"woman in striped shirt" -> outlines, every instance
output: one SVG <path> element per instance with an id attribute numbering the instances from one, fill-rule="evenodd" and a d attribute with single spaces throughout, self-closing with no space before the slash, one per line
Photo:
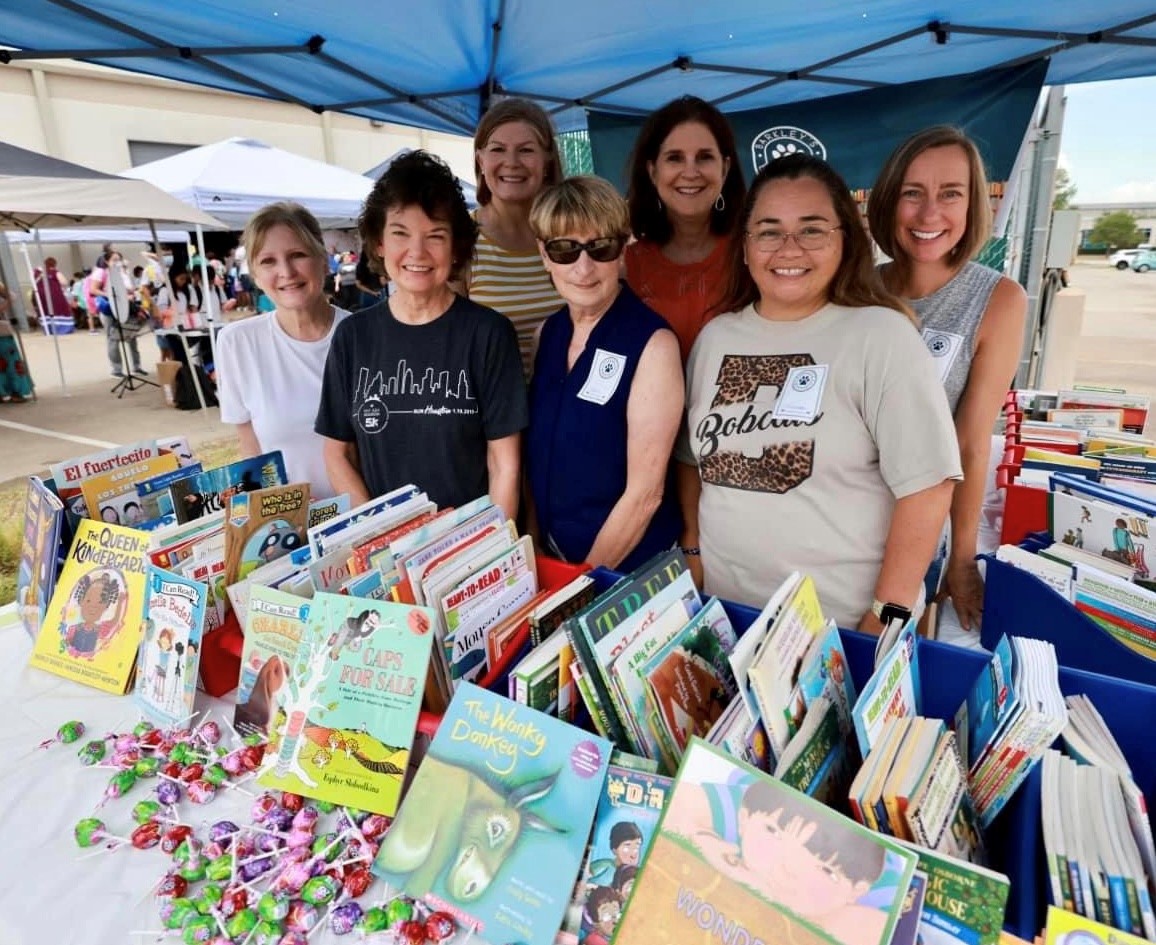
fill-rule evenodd
<path id="1" fill-rule="evenodd" d="M 545 270 L 529 220 L 530 207 L 540 190 L 561 180 L 562 174 L 552 125 L 546 113 L 537 105 L 521 99 L 507 99 L 489 109 L 480 121 L 474 138 L 479 232 L 475 254 L 464 280 L 465 293 L 471 300 L 499 311 L 513 322 L 516 329 L 525 373 L 530 374 L 537 332 L 546 317 L 562 307 L 562 302 Z"/>

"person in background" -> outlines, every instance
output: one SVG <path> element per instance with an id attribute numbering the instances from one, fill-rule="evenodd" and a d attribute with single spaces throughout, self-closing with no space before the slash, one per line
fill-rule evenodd
<path id="1" fill-rule="evenodd" d="M 745 185 L 731 127 L 714 105 L 688 95 L 670 102 L 650 115 L 640 131 L 631 157 L 627 197 L 635 242 L 625 249 L 625 280 L 644 302 L 665 317 L 678 336 L 683 360 L 687 358 L 696 337 L 708 320 L 721 311 L 728 238 L 745 197 Z"/>
<path id="2" fill-rule="evenodd" d="M 53 257 L 45 257 L 43 270 L 37 268 L 34 272 L 34 276 L 40 309 L 46 317 L 70 317 L 73 311 L 68 299 L 65 282 L 57 267 L 57 260 Z"/>
<path id="3" fill-rule="evenodd" d="M 388 299 L 345 320 L 337 328 L 326 365 L 315 429 L 323 437 L 326 468 L 337 492 L 348 492 L 353 506 L 410 482 L 420 486 L 439 507 L 460 505 L 488 493 L 511 519 L 516 518 L 520 480 L 520 437 L 527 424 L 527 402 L 514 327 L 498 313 L 455 294 L 449 283 L 473 254 L 477 232 L 456 177 L 443 160 L 418 149 L 396 159 L 373 187 L 359 217 L 361 243 L 375 270 L 384 270 L 395 288 Z"/>
<path id="4" fill-rule="evenodd" d="M 843 626 L 877 634 L 890 618 L 908 618 L 923 606 L 922 581 L 936 548 L 960 471 L 959 454 L 947 402 L 930 356 L 901 301 L 883 288 L 874 270 L 870 242 L 846 183 L 827 163 L 808 155 L 795 154 L 774 160 L 756 176 L 740 216 L 740 234 L 729 250 L 724 314 L 713 319 L 699 335 L 688 363 L 688 442 L 680 447 L 680 496 L 685 520 L 683 542 L 693 558 L 700 552 L 706 592 L 757 607 L 795 570 L 814 578 L 825 615 Z"/>
<path id="5" fill-rule="evenodd" d="M 975 558 L 993 428 L 1019 361 L 1027 302 L 1022 286 L 973 259 L 986 243 L 992 229 L 986 173 L 977 147 L 963 132 L 951 126 L 936 126 L 918 133 L 897 147 L 882 169 L 869 197 L 868 216 L 874 240 L 891 261 L 880 268 L 884 284 L 913 308 L 947 394 L 960 449 L 964 480 L 954 493 L 950 515 L 950 542 L 940 598 L 950 598 L 964 631 L 979 625 L 983 606 L 983 583 Z M 934 567 L 928 579 L 933 593 L 937 576 Z"/>
<path id="6" fill-rule="evenodd" d="M 190 281 L 188 287 L 190 302 L 195 311 L 200 312 L 206 323 L 210 321 L 220 324 L 223 312 L 233 311 L 237 304 L 236 300 L 227 298 L 223 288 L 212 275 L 212 269 L 209 269 L 211 284 L 207 292 L 203 288 L 200 266 L 189 269 Z"/>
<path id="7" fill-rule="evenodd" d="M 328 498 L 337 493 L 326 470 L 321 439 L 312 429 L 320 397 L 324 367 L 337 325 L 350 313 L 331 305 L 325 295 L 326 255 L 320 226 L 309 210 L 293 202 L 277 202 L 259 209 L 248 222 L 242 235 L 251 274 L 262 292 L 276 305 L 275 310 L 226 325 L 218 335 L 216 369 L 222 422 L 235 424 L 243 458 L 280 449 L 290 481 L 308 481 L 314 498 Z"/>
<path id="8" fill-rule="evenodd" d="M 15 330 L 12 325 L 12 313 L 11 300 L 7 287 L 0 281 L 0 402 L 22 403 L 32 395 L 33 389 L 27 367 L 14 334 Z"/>
<path id="9" fill-rule="evenodd" d="M 118 317 L 123 322 L 130 317 L 129 307 L 136 295 L 131 275 L 125 266 L 122 255 L 113 248 L 100 261 L 104 264 L 94 267 L 88 279 L 88 291 L 94 307 L 99 313 L 106 332 L 106 348 L 112 376 L 120 378 L 124 377 L 124 369 L 121 347 L 121 333 L 117 323 Z M 133 374 L 144 375 L 148 373 L 141 364 L 137 335 L 134 331 L 124 333 L 125 346 L 133 363 L 131 369 Z M 116 295 L 116 305 L 111 298 Z"/>
<path id="10" fill-rule="evenodd" d="M 67 291 L 75 323 L 77 329 L 85 328 L 86 323 L 89 327 L 89 334 L 95 333 L 99 330 L 93 325 L 93 321 L 88 312 L 85 297 L 85 272 L 75 272 L 69 283 Z"/>
<path id="11" fill-rule="evenodd" d="M 351 311 L 357 310 L 360 299 L 360 291 L 357 284 L 358 254 L 348 251 L 342 254 L 342 260 L 336 276 L 337 288 L 336 304 Z"/>
<path id="12" fill-rule="evenodd" d="M 557 310 L 562 303 L 545 270 L 529 220 L 530 208 L 539 192 L 563 178 L 553 127 L 548 115 L 538 105 L 521 99 L 507 99 L 491 107 L 480 120 L 474 138 L 479 233 L 475 254 L 463 276 L 462 286 L 467 297 L 506 316 L 516 327 L 525 374 L 531 370 L 537 330 L 546 317 Z"/>
<path id="13" fill-rule="evenodd" d="M 581 175 L 545 189 L 535 201 L 530 218 L 546 268 L 566 304 L 543 324 L 530 389 L 530 422 L 527 438 L 527 471 L 537 540 L 546 553 L 564 560 L 629 571 L 678 541 L 681 525 L 675 491 L 666 487 L 669 462 L 684 406 L 682 368 L 677 339 L 662 317 L 642 303 L 630 288 L 619 281 L 620 256 L 630 236 L 627 204 L 606 180 Z"/>
<path id="14" fill-rule="evenodd" d="M 388 279 L 384 276 L 374 272 L 370 266 L 369 259 L 365 253 L 361 253 L 357 261 L 356 284 L 359 294 L 359 298 L 355 310 L 371 307 L 387 297 Z"/>

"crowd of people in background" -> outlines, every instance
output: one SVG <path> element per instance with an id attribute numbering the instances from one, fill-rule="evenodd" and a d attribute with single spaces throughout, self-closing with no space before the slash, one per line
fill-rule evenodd
<path id="1" fill-rule="evenodd" d="M 244 456 L 281 448 L 291 477 L 308 481 L 317 497 L 347 492 L 355 505 L 407 482 L 419 483 L 439 505 L 459 505 L 485 492 L 526 527 L 544 554 L 628 570 L 663 548 L 681 547 L 705 592 L 756 606 L 796 568 L 812 574 L 828 613 L 842 625 L 877 632 L 893 616 L 917 616 L 934 594 L 950 597 L 966 629 L 979 621 L 983 587 L 973 559 L 993 422 L 1016 363 L 1027 299 L 1018 284 L 972 261 L 991 233 L 984 165 L 974 144 L 954 127 L 928 128 L 901 144 L 878 174 L 865 221 L 843 178 L 825 161 L 798 153 L 772 161 L 748 184 L 726 116 L 702 99 L 682 97 L 656 110 L 642 125 L 627 167 L 625 198 L 600 177 L 565 177 L 550 118 L 537 104 L 510 98 L 486 111 L 473 138 L 478 207 L 470 212 L 456 176 L 440 158 L 419 150 L 398 158 L 374 185 L 359 217 L 359 252 L 330 245 L 309 210 L 292 203 L 271 204 L 254 215 L 235 250 L 177 267 L 162 248 L 132 265 L 107 245 L 91 270 L 66 279 L 51 258 L 37 275 L 42 311 L 72 310 L 78 328 L 107 332 L 110 371 L 144 373 L 135 339 L 125 346 L 114 315 L 125 306 L 148 325 L 187 327 L 239 307 L 259 313 L 225 326 L 216 349 L 222 420 L 235 424 Z M 0 397 L 21 396 L 10 377 L 0 370 Z M 162 359 L 174 352 L 162 333 Z M 8 350 L 0 332 L 0 368 Z"/>

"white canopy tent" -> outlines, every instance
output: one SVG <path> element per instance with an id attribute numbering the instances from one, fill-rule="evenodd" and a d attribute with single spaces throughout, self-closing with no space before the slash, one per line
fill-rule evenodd
<path id="1" fill-rule="evenodd" d="M 126 170 L 124 176 L 145 180 L 168 193 L 212 215 L 235 229 L 242 229 L 251 215 L 262 206 L 278 200 L 291 200 L 302 204 L 316 216 L 323 229 L 338 229 L 354 227 L 363 202 L 374 183 L 366 177 L 322 162 L 299 156 L 252 139 L 235 137 Z"/>
<path id="2" fill-rule="evenodd" d="M 151 227 L 158 223 L 192 224 L 200 232 L 201 228 L 224 229 L 221 222 L 142 180 L 123 178 L 0 142 L 0 230 L 17 230 L 31 233 L 40 257 L 38 264 L 43 269 L 43 254 L 38 233 L 44 227 L 110 226 L 135 221 L 148 221 Z M 68 391 L 57 336 L 52 333 L 62 388 Z M 35 303 L 40 306 L 40 292 L 32 292 Z M 29 276 L 35 281 L 29 259 Z"/>

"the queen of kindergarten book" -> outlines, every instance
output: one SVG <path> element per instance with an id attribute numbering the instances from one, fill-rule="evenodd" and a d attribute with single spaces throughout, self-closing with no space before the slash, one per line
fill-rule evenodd
<path id="1" fill-rule="evenodd" d="M 488 942 L 550 945 L 558 932 L 583 860 L 593 817 L 601 795 L 611 748 L 610 742 L 469 683 L 460 683 L 397 816 L 383 840 L 372 870 L 392 886 L 454 915 L 460 924 Z"/>
<path id="2" fill-rule="evenodd" d="M 395 814 L 408 765 L 434 637 L 434 612 L 427 608 L 318 592 L 311 602 L 308 626 L 302 636 L 293 665 L 287 668 L 272 698 L 270 740 L 258 778 L 261 785 L 389 816 Z"/>

